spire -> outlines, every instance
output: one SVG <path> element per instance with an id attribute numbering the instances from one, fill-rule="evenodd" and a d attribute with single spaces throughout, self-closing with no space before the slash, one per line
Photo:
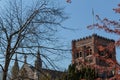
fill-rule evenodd
<path id="1" fill-rule="evenodd" d="M 27 62 L 27 55 L 25 53 L 24 60 L 25 65 Z"/>
<path id="2" fill-rule="evenodd" d="M 42 61 L 40 56 L 40 52 L 38 48 L 37 57 L 36 55 L 37 58 L 35 62 L 35 68 L 37 69 L 41 69 L 42 67 Z"/>
<path id="3" fill-rule="evenodd" d="M 15 59 L 15 63 L 18 64 L 17 54 L 16 53 Z"/>
<path id="4" fill-rule="evenodd" d="M 18 62 L 17 55 L 16 53 L 15 60 L 14 65 L 13 65 L 11 73 L 12 75 L 12 79 L 16 79 L 18 77 L 19 71 L 19 67 Z"/>

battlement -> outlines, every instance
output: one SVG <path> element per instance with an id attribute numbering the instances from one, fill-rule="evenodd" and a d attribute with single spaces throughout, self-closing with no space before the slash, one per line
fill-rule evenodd
<path id="1" fill-rule="evenodd" d="M 93 34 L 93 35 L 81 38 L 76 40 L 72 40 L 72 42 L 76 42 L 85 40 L 89 39 L 94 38 L 105 40 L 111 42 L 115 42 L 115 40 L 106 38 L 98 35 L 97 34 Z"/>

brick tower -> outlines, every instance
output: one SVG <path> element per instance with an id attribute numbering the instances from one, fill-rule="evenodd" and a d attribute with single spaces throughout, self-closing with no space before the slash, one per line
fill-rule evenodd
<path id="1" fill-rule="evenodd" d="M 96 67 L 98 71 L 103 71 L 100 69 L 106 70 L 106 68 L 110 68 L 109 71 L 111 72 L 115 67 L 116 60 L 116 56 L 115 45 L 114 47 L 115 42 L 114 40 L 105 38 L 97 35 L 98 34 L 92 34 L 94 35 L 90 36 L 77 40 L 73 40 L 72 43 L 72 64 L 76 64 L 76 68 L 79 70 L 81 67 L 82 66 L 87 66 Z"/>

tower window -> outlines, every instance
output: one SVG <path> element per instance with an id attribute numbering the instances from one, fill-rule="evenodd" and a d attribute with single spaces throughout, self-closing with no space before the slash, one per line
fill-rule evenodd
<path id="1" fill-rule="evenodd" d="M 112 58 L 112 54 L 109 54 L 109 58 Z"/>
<path id="2" fill-rule="evenodd" d="M 89 52 L 90 55 L 92 55 L 92 49 L 90 49 Z"/>
<path id="3" fill-rule="evenodd" d="M 82 57 L 82 52 L 80 52 L 79 55 L 79 57 Z"/>
<path id="4" fill-rule="evenodd" d="M 75 53 L 74 56 L 74 58 L 77 58 L 82 57 L 82 52 L 78 52 L 80 53 Z"/>
<path id="5" fill-rule="evenodd" d="M 78 58 L 79 57 L 79 53 L 75 53 L 74 56 L 74 58 Z"/>
<path id="6" fill-rule="evenodd" d="M 99 55 L 101 56 L 105 56 L 106 55 L 106 51 L 98 51 Z"/>
<path id="7" fill-rule="evenodd" d="M 79 56 L 79 53 L 76 53 L 78 59 Z"/>
<path id="8" fill-rule="evenodd" d="M 87 56 L 92 55 L 92 49 L 88 49 L 87 51 L 86 49 L 86 54 Z"/>

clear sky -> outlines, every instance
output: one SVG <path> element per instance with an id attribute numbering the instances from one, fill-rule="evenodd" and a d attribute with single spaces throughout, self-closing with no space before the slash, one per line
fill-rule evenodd
<path id="1" fill-rule="evenodd" d="M 112 9 L 117 7 L 117 4 L 120 3 L 120 1 L 118 0 L 111 0 L 107 1 L 103 0 L 89 0 L 91 1 L 85 0 L 72 0 L 72 3 L 70 4 L 65 3 L 66 5 L 66 7 L 65 12 L 69 14 L 68 15 L 71 17 L 66 21 L 65 20 L 64 25 L 68 27 L 76 28 L 77 30 L 73 33 L 69 32 L 71 33 L 66 33 L 66 37 L 67 35 L 70 40 L 70 38 L 73 39 L 77 39 L 84 36 L 90 35 L 94 33 L 98 33 L 100 35 L 110 38 L 117 39 L 113 37 L 110 37 L 113 35 L 107 35 L 107 34 L 102 32 L 102 29 L 101 31 L 96 29 L 94 30 L 89 30 L 85 27 L 93 23 L 92 9 L 93 7 L 94 13 L 95 14 L 101 15 L 99 16 L 102 18 L 106 17 L 110 19 L 118 20 L 118 17 L 119 15 L 115 13 Z M 94 23 L 97 22 L 94 17 Z"/>
<path id="2" fill-rule="evenodd" d="M 66 3 L 66 1 L 64 0 L 58 0 L 60 5 L 62 5 L 66 7 L 65 9 L 65 13 L 69 16 L 69 19 L 64 22 L 63 21 L 63 26 L 70 28 L 76 29 L 74 31 L 66 30 L 61 30 L 59 33 L 59 35 L 64 41 L 65 42 L 69 45 L 70 48 L 71 46 L 71 42 L 72 40 L 81 38 L 86 36 L 93 35 L 91 34 L 96 33 L 101 36 L 116 40 L 120 38 L 119 36 L 113 34 L 109 34 L 101 30 L 93 29 L 95 30 L 89 30 L 85 27 L 93 23 L 93 20 L 92 9 L 94 10 L 94 14 L 101 15 L 99 16 L 103 18 L 106 17 L 110 19 L 117 20 L 118 20 L 120 15 L 116 14 L 112 9 L 117 7 L 118 3 L 120 3 L 120 0 L 72 0 L 72 3 Z M 64 60 L 65 59 L 61 59 L 61 63 L 58 63 L 58 65 L 64 68 L 67 68 L 68 66 L 71 62 L 71 53 L 69 53 L 68 56 L 69 57 Z M 120 49 L 115 50 L 117 51 L 117 59 L 120 63 L 120 58 L 119 58 L 120 56 L 119 51 L 120 53 Z M 4 0 L 1 0 L 0 5 L 2 5 Z M 94 23 L 97 22 L 94 17 Z"/>
<path id="3" fill-rule="evenodd" d="M 63 30 L 63 32 L 61 32 L 61 34 L 64 38 L 64 41 L 65 39 L 67 43 L 68 41 L 68 45 L 69 43 L 71 47 L 71 42 L 72 40 L 81 38 L 86 36 L 93 35 L 91 34 L 96 33 L 101 36 L 106 37 L 110 39 L 118 40 L 120 37 L 120 36 L 114 34 L 110 34 L 103 31 L 104 30 L 93 29 L 95 30 L 90 30 L 85 27 L 93 23 L 93 21 L 92 8 L 94 11 L 95 16 L 96 14 L 100 16 L 102 18 L 108 17 L 106 18 L 113 20 L 118 20 L 120 17 L 117 16 L 120 16 L 120 15 L 115 13 L 112 9 L 118 7 L 118 3 L 120 3 L 120 0 L 72 0 L 72 4 L 71 2 L 70 4 L 65 2 L 65 0 L 62 0 L 64 6 L 65 5 L 66 7 L 65 11 L 69 16 L 70 18 L 63 23 L 64 26 L 76 29 L 75 31 L 69 31 Z M 120 61 L 120 53 L 119 55 L 120 50 L 118 47 L 116 51 L 117 53 L 117 59 L 119 63 Z M 70 63 L 68 62 L 71 61 L 71 57 L 67 62 L 66 60 L 66 65 Z M 95 18 L 94 17 L 94 23 L 98 21 Z"/>

